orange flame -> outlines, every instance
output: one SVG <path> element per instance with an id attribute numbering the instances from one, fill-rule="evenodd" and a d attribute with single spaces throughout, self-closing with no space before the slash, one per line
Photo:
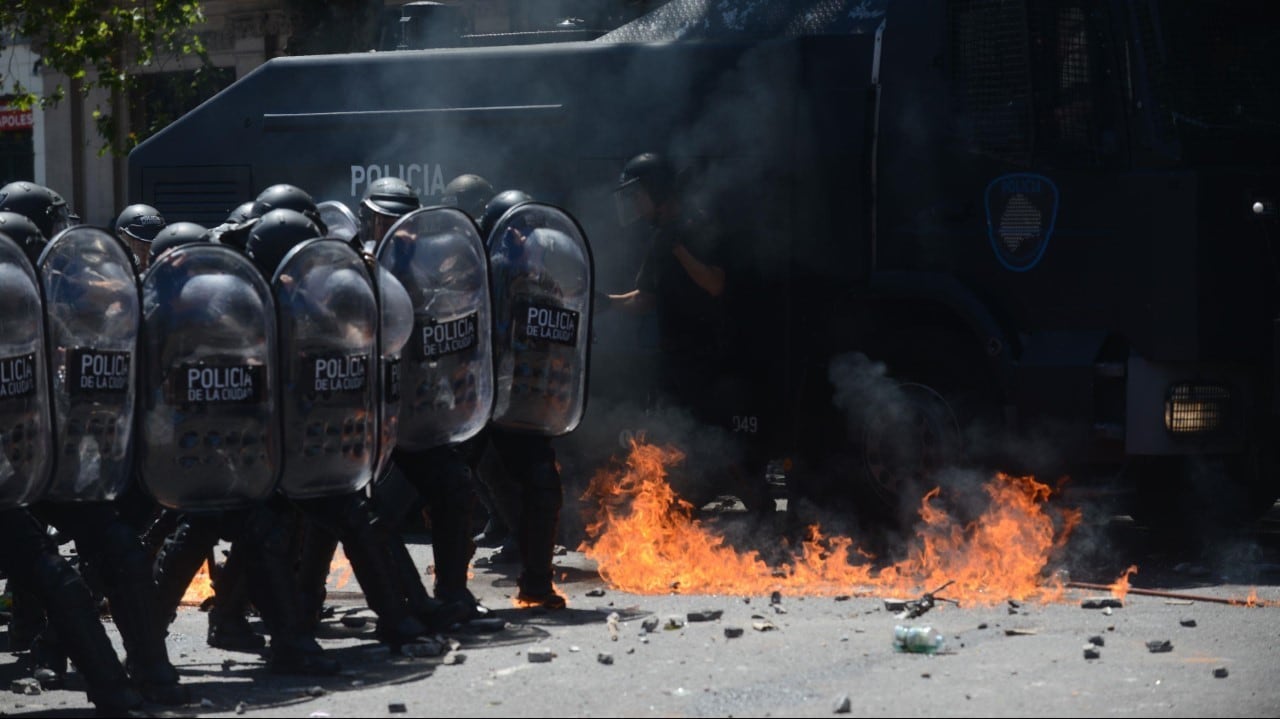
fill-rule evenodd
<path id="1" fill-rule="evenodd" d="M 692 506 L 677 497 L 665 480 L 667 467 L 683 460 L 681 451 L 635 442 L 620 471 L 600 471 L 593 477 L 585 495 L 598 501 L 599 514 L 586 528 L 588 539 L 578 548 L 596 562 L 603 580 L 619 590 L 642 594 L 680 592 L 752 594 L 788 589 L 815 596 L 890 590 L 917 594 L 950 583 L 946 597 L 986 604 L 1037 597 L 1052 601 L 1066 591 L 1061 579 L 1042 577 L 1052 551 L 1060 547 L 1080 519 L 1079 511 L 1064 511 L 1059 528 L 1043 507 L 1052 490 L 1031 478 L 999 474 L 984 486 L 990 505 L 976 521 L 963 525 L 934 503 L 941 490 L 931 490 L 922 500 L 916 542 L 906 559 L 876 571 L 868 554 L 846 537 L 826 537 L 818 526 L 811 527 L 794 561 L 774 568 L 753 551 L 739 553 L 692 518 Z"/>
<path id="2" fill-rule="evenodd" d="M 1124 599 L 1128 593 L 1130 588 L 1130 576 L 1137 573 L 1138 569 L 1136 565 L 1130 565 L 1122 574 L 1118 579 L 1109 586 L 1112 597 L 1119 599 Z"/>
<path id="3" fill-rule="evenodd" d="M 215 593 L 208 566 L 207 560 L 193 577 L 181 600 L 181 605 L 188 606 L 199 606 Z M 336 589 L 341 589 L 347 585 L 353 576 L 353 571 L 349 561 L 339 546 L 332 560 L 326 585 Z"/>

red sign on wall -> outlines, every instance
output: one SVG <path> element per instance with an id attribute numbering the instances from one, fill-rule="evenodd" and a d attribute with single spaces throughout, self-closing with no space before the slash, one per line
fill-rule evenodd
<path id="1" fill-rule="evenodd" d="M 4 109 L 6 110 L 0 110 L 0 132 L 9 131 L 27 130 L 33 128 L 33 112 L 28 110 Z"/>

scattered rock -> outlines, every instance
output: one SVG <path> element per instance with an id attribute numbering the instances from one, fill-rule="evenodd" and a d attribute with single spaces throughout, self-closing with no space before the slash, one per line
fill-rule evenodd
<path id="1" fill-rule="evenodd" d="M 388 703 L 388 711 L 391 713 L 403 713 L 407 712 L 406 704 L 397 702 L 395 703 Z"/>
<path id="2" fill-rule="evenodd" d="M 318 685 L 313 685 L 306 690 L 306 694 L 312 697 L 319 697 L 324 695 L 327 693 L 325 689 Z"/>
<path id="3" fill-rule="evenodd" d="M 1007 613 L 1010 615 L 1015 615 L 1019 614 L 1019 613 L 1018 609 L 1012 606 L 1011 606 L 1007 608 Z"/>
<path id="4" fill-rule="evenodd" d="M 683 628 L 685 625 L 685 618 L 678 616 L 669 616 L 666 620 L 664 627 L 665 630 L 673 630 Z"/>
<path id="5" fill-rule="evenodd" d="M 1171 641 L 1166 639 L 1167 640 L 1154 640 L 1146 642 L 1146 646 L 1151 653 L 1160 653 L 1171 652 L 1173 648 Z"/>
<path id="6" fill-rule="evenodd" d="M 779 604 L 774 604 L 773 608 L 776 614 L 787 614 L 787 609 L 783 606 Z"/>
<path id="7" fill-rule="evenodd" d="M 1105 646 L 1105 639 L 1099 635 L 1095 635 L 1088 638 L 1088 642 L 1093 645 L 1099 647 Z"/>
<path id="8" fill-rule="evenodd" d="M 731 639 L 740 637 L 744 634 L 744 630 L 742 627 L 732 626 L 726 626 L 724 629 L 724 636 Z"/>
<path id="9" fill-rule="evenodd" d="M 1033 636 L 1038 634 L 1038 630 L 1029 629 L 1010 628 L 1005 630 L 1006 636 Z"/>
<path id="10" fill-rule="evenodd" d="M 884 599 L 884 607 L 886 611 L 897 612 L 905 610 L 908 600 L 898 599 Z"/>
<path id="11" fill-rule="evenodd" d="M 232 659 L 224 659 L 221 663 L 221 667 L 223 671 L 228 671 L 237 664 L 236 660 Z"/>
<path id="12" fill-rule="evenodd" d="M 688 622 L 701 622 L 714 621 L 720 619 L 724 611 L 717 609 L 712 610 L 705 610 L 690 612 L 687 615 Z"/>
<path id="13" fill-rule="evenodd" d="M 446 648 L 441 642 L 433 640 L 424 640 L 422 641 L 403 645 L 400 649 L 400 653 L 405 656 L 415 658 L 423 658 L 438 657 L 442 655 L 446 652 Z"/>
<path id="14" fill-rule="evenodd" d="M 1109 616 L 1113 614 L 1113 608 L 1111 607 L 1105 607 L 1102 611 L 1103 615 Z"/>
<path id="15" fill-rule="evenodd" d="M 775 630 L 776 626 L 767 620 L 760 620 L 752 622 L 752 627 L 757 631 L 765 632 Z"/>
<path id="16" fill-rule="evenodd" d="M 589 597 L 601 597 L 605 595 L 605 590 L 601 588 L 594 588 L 584 593 Z"/>
<path id="17" fill-rule="evenodd" d="M 22 695 L 40 695 L 43 691 L 39 681 L 34 678 L 20 678 L 12 681 L 10 686 L 12 693 Z"/>
<path id="18" fill-rule="evenodd" d="M 605 665 L 611 665 L 614 663 L 614 659 L 611 653 L 602 652 L 597 654 L 597 659 L 598 663 Z"/>
<path id="19" fill-rule="evenodd" d="M 1010 609 L 1017 609 L 1021 607 L 1021 605 L 1017 600 L 1008 599 L 1007 603 Z"/>
<path id="20" fill-rule="evenodd" d="M 836 595 L 833 600 L 839 602 L 851 600 L 851 595 L 844 594 L 840 595 Z"/>
<path id="21" fill-rule="evenodd" d="M 923 672 L 925 673 L 921 673 L 921 678 L 928 679 L 932 677 L 931 673 L 927 672 Z"/>
<path id="22" fill-rule="evenodd" d="M 550 648 L 530 648 L 527 653 L 527 658 L 530 663 L 549 663 L 556 655 Z"/>
<path id="23" fill-rule="evenodd" d="M 987 629 L 989 625 L 987 623 L 983 622 L 978 625 L 976 629 L 983 630 Z"/>
<path id="24" fill-rule="evenodd" d="M 199 705 L 203 708 L 212 708 L 216 706 L 214 702 L 207 698 L 202 698 Z"/>
<path id="25" fill-rule="evenodd" d="M 660 621 L 658 617 L 648 617 L 642 621 L 641 626 L 642 630 L 649 633 L 656 631 L 659 625 Z"/>
<path id="26" fill-rule="evenodd" d="M 444 657 L 442 663 L 445 665 L 450 665 L 454 666 L 463 664 L 466 660 L 466 655 L 459 653 L 450 653 Z"/>
<path id="27" fill-rule="evenodd" d="M 1228 669 L 1225 667 L 1218 667 L 1213 670 L 1213 676 L 1216 678 L 1226 678 L 1228 675 Z"/>
<path id="28" fill-rule="evenodd" d="M 611 612 L 606 619 L 606 623 L 610 638 L 611 641 L 618 641 L 619 635 L 619 627 L 620 615 L 616 612 Z"/>
<path id="29" fill-rule="evenodd" d="M 1093 645 L 1089 645 L 1084 648 L 1083 653 L 1085 659 L 1089 660 L 1100 659 L 1100 651 Z"/>
<path id="30" fill-rule="evenodd" d="M 1180 625 L 1184 627 L 1196 627 L 1197 623 L 1195 619 L 1191 618 L 1184 618 L 1180 620 Z"/>
<path id="31" fill-rule="evenodd" d="M 33 676 L 44 690 L 53 690 L 62 688 L 63 684 L 63 676 L 48 667 L 38 667 L 33 671 Z"/>
<path id="32" fill-rule="evenodd" d="M 846 694 L 842 694 L 834 700 L 833 709 L 833 713 L 842 714 L 851 712 L 851 698 Z"/>
<path id="33" fill-rule="evenodd" d="M 1122 600 L 1111 597 L 1094 597 L 1082 600 L 1081 607 L 1087 609 L 1123 608 L 1123 604 Z"/>
<path id="34" fill-rule="evenodd" d="M 569 648 L 570 653 L 576 653 L 581 651 L 580 647 L 579 647 L 575 645 L 571 645 Z"/>
<path id="35" fill-rule="evenodd" d="M 235 711 L 236 714 L 244 714 L 247 710 L 247 706 L 245 702 L 241 701 L 236 704 Z"/>
<path id="36" fill-rule="evenodd" d="M 353 688 L 357 688 L 362 686 L 366 683 L 361 679 L 351 680 L 350 684 Z"/>
<path id="37" fill-rule="evenodd" d="M 782 596 L 780 592 L 775 590 L 771 593 L 770 600 L 770 604 L 779 604 L 782 600 Z"/>
<path id="38" fill-rule="evenodd" d="M 320 719 L 332 716 L 327 712 L 318 710 L 310 713 L 311 714 L 307 715 L 313 719 Z"/>
<path id="39" fill-rule="evenodd" d="M 567 555 L 568 551 L 566 547 L 562 545 L 555 545 L 553 549 L 553 556 L 563 556 Z"/>
<path id="40" fill-rule="evenodd" d="M 350 628 L 364 628 L 367 624 L 367 618 L 357 615 L 344 615 L 340 620 L 343 625 Z"/>

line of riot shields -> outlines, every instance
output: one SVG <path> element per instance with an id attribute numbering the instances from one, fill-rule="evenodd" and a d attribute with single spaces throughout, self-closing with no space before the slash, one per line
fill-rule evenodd
<path id="1" fill-rule="evenodd" d="M 136 480 L 163 507 L 188 512 L 234 509 L 281 492 L 293 499 L 357 492 L 381 475 L 395 446 L 421 450 L 469 439 L 490 423 L 516 431 L 551 436 L 567 434 L 580 423 L 586 406 L 594 266 L 587 238 L 574 218 L 550 204 L 526 203 L 508 210 L 485 242 L 471 218 L 454 207 L 423 208 L 403 216 L 382 239 L 361 241 L 352 213 L 339 203 L 321 203 L 329 233 L 292 247 L 269 279 L 236 247 L 209 241 L 180 245 L 160 255 L 140 274 L 128 246 L 108 230 L 86 225 L 67 227 L 48 243 L 34 268 L 18 245 L 0 233 L 0 509 L 41 501 L 109 501 Z"/>

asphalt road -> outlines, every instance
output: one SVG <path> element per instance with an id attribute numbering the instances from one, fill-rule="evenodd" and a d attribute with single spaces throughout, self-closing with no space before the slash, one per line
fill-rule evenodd
<path id="1" fill-rule="evenodd" d="M 590 561 L 576 551 L 557 556 L 558 584 L 569 598 L 569 609 L 557 612 L 514 608 L 514 565 L 486 565 L 492 550 L 480 550 L 473 585 L 478 596 L 509 623 L 502 632 L 460 632 L 448 638 L 451 651 L 433 659 L 393 656 L 371 639 L 372 623 L 350 627 L 369 615 L 354 582 L 330 593 L 334 614 L 322 627 L 321 642 L 346 668 L 338 677 L 317 678 L 271 675 L 259 656 L 211 649 L 203 642 L 207 616 L 194 607 L 183 608 L 170 634 L 170 653 L 199 703 L 179 710 L 155 708 L 156 715 L 383 716 L 390 714 L 480 716 L 818 716 L 835 714 L 844 702 L 854 716 L 1278 716 L 1280 702 L 1280 507 L 1253 528 L 1206 543 L 1178 547 L 1121 517 L 1109 518 L 1090 535 L 1094 546 L 1064 567 L 1078 583 L 1110 583 L 1131 563 L 1141 567 L 1120 609 L 1085 609 L 1082 601 L 1108 593 L 1074 588 L 1055 601 L 940 604 L 922 617 L 907 622 L 886 607 L 886 597 L 852 591 L 850 596 L 635 595 L 607 588 Z M 0 714 L 19 716 L 76 716 L 92 711 L 81 692 L 67 689 L 31 696 L 0 694 Z M 931 625 L 945 635 L 944 649 L 936 655 L 898 653 L 891 644 L 897 624 Z M 23 672 L 13 655 L 0 656 L 0 677 L 6 687 Z M 730 511 L 709 520 L 720 529 L 751 521 Z M 423 567 L 430 565 L 430 545 L 414 541 L 410 548 Z M 1261 607 L 1224 603 L 1253 595 Z M 1151 641 L 1169 641 L 1171 651 L 1150 652 Z M 693 621 L 699 612 L 721 613 L 710 621 Z M 1098 658 L 1085 658 L 1092 637 Z"/>

